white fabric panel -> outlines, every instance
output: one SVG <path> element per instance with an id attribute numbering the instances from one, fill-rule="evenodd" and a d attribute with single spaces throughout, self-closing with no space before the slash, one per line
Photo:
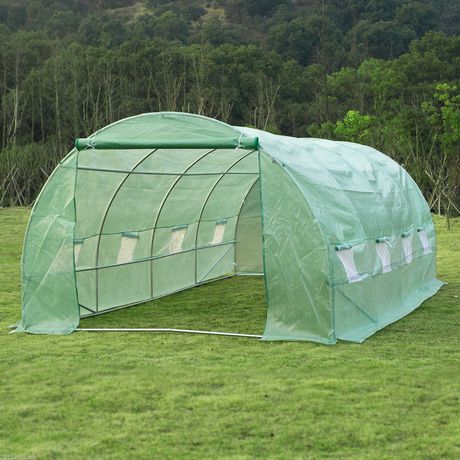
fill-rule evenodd
<path id="1" fill-rule="evenodd" d="M 74 251 L 75 265 L 79 264 L 78 263 L 79 256 L 81 249 L 83 243 L 82 242 L 78 242 L 74 244 Z"/>
<path id="2" fill-rule="evenodd" d="M 390 252 L 388 248 L 388 243 L 384 242 L 378 242 L 380 243 L 376 243 L 376 250 L 382 264 L 382 273 L 392 272 L 391 271 L 391 261 Z"/>
<path id="3" fill-rule="evenodd" d="M 359 281 L 362 279 L 358 273 L 354 260 L 353 255 L 353 251 L 351 247 L 350 249 L 346 249 L 337 251 L 337 255 L 342 263 L 347 275 L 348 281 L 351 283 Z"/>
<path id="4" fill-rule="evenodd" d="M 432 248 L 427 235 L 425 231 L 424 230 L 420 230 L 418 233 L 419 237 L 423 247 L 423 255 L 428 254 L 432 252 Z"/>
<path id="5" fill-rule="evenodd" d="M 182 246 L 183 242 L 186 232 L 187 228 L 185 227 L 181 227 L 179 228 L 175 228 L 172 230 L 171 237 L 169 244 L 169 252 L 170 254 L 180 252 L 182 251 Z"/>
<path id="6" fill-rule="evenodd" d="M 138 241 L 138 238 L 127 236 L 122 236 L 121 241 L 120 248 L 117 259 L 117 263 L 119 264 L 133 261 L 133 257 L 134 251 Z"/>
<path id="7" fill-rule="evenodd" d="M 402 238 L 401 237 L 403 249 L 404 250 L 405 258 L 407 264 L 411 263 L 413 259 L 412 254 L 413 254 L 412 245 L 412 235 L 409 235 L 409 236 Z"/>
<path id="8" fill-rule="evenodd" d="M 215 228 L 212 243 L 210 244 L 218 244 L 222 242 L 227 222 L 217 222 Z"/>

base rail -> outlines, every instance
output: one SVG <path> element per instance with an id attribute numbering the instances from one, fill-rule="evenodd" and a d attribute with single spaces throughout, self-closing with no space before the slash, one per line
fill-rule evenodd
<path id="1" fill-rule="evenodd" d="M 211 335 L 228 336 L 239 337 L 256 338 L 260 339 L 263 337 L 260 335 L 248 334 L 241 333 L 223 332 L 213 331 L 191 330 L 184 329 L 166 328 L 77 328 L 76 331 L 87 332 L 151 332 L 155 333 L 168 332 L 179 333 L 202 334 Z"/>

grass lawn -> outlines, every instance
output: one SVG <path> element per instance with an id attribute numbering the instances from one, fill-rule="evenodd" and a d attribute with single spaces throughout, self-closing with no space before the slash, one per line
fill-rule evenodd
<path id="1" fill-rule="evenodd" d="M 288 342 L 263 342 L 253 339 L 177 334 L 121 333 L 74 333 L 68 336 L 36 336 L 24 334 L 7 335 L 7 327 L 20 317 L 20 256 L 23 237 L 29 210 L 17 208 L 0 210 L 0 458 L 34 456 L 38 459 L 137 458 L 314 458 L 417 459 L 460 458 L 460 219 L 454 220 L 451 232 L 445 231 L 445 221 L 437 217 L 439 278 L 450 283 L 412 314 L 379 332 L 362 344 L 339 343 L 331 347 L 310 343 Z M 195 328 L 254 333 L 262 333 L 265 317 L 264 292 L 262 279 L 239 277 L 199 287 L 147 304 L 82 321 L 82 326 L 135 326 Z"/>

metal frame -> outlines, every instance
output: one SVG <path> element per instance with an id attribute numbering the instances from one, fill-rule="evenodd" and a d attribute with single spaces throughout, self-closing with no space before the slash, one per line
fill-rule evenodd
<path id="1" fill-rule="evenodd" d="M 200 279 L 198 282 L 199 283 L 203 282 L 204 279 L 214 268 L 230 251 L 232 248 L 233 247 L 229 247 L 213 264 L 207 271 Z M 197 282 L 195 279 L 195 284 L 197 284 Z M 195 252 L 195 256 L 196 254 L 198 252 Z"/>
<path id="2" fill-rule="evenodd" d="M 120 235 L 124 232 L 120 231 L 117 231 L 113 232 L 104 232 L 100 235 L 105 236 L 116 235 Z M 147 227 L 149 228 L 138 229 L 134 230 L 139 233 L 140 233 L 148 231 L 153 230 L 153 227 Z M 98 233 L 90 235 L 83 237 L 85 238 L 81 238 L 82 241 L 88 240 L 88 239 L 97 237 Z M 170 226 L 158 226 L 155 228 L 160 229 L 172 228 L 175 226 L 168 225 Z M 229 220 L 232 218 L 237 217 L 236 213 L 235 215 L 227 216 L 223 217 L 223 219 L 225 219 Z M 202 219 L 202 222 L 210 222 L 215 221 L 215 219 Z M 195 221 L 183 225 L 192 225 L 197 223 L 197 221 Z M 76 241 L 75 239 L 74 242 Z"/>
<path id="3" fill-rule="evenodd" d="M 197 223 L 194 248 L 179 253 L 195 251 L 195 287 L 211 281 L 231 277 L 227 276 L 202 281 L 212 270 L 229 252 L 233 248 L 236 256 L 236 237 L 240 215 L 244 204 L 249 194 L 260 179 L 260 173 L 238 172 L 231 172 L 231 169 L 241 161 L 258 150 L 253 150 L 243 155 L 231 164 L 224 172 L 212 173 L 187 173 L 190 169 L 206 157 L 218 149 L 213 149 L 205 153 L 195 160 L 181 173 L 159 173 L 135 171 L 140 165 L 159 149 L 154 149 L 140 160 L 129 170 L 113 170 L 98 168 L 87 168 L 81 167 L 77 169 L 97 171 L 121 173 L 125 175 L 113 193 L 105 210 L 97 237 L 96 254 L 96 266 L 92 268 L 76 270 L 76 272 L 94 270 L 96 271 L 96 311 L 83 305 L 79 306 L 89 312 L 88 317 L 135 305 L 169 295 L 169 293 L 154 298 L 153 291 L 154 286 L 153 277 L 153 264 L 154 260 L 178 254 L 166 254 L 154 257 L 153 253 L 156 229 L 165 205 L 174 189 L 183 176 L 215 175 L 220 176 L 215 182 L 207 194 L 201 207 Z M 150 242 L 150 257 L 143 259 L 122 264 L 116 264 L 105 266 L 99 266 L 101 239 L 108 214 L 117 195 L 129 177 L 134 174 L 166 175 L 178 176 L 167 191 L 161 202 L 157 212 L 152 230 L 152 234 Z M 211 196 L 218 185 L 227 174 L 244 175 L 253 175 L 257 176 L 244 195 L 238 210 L 235 228 L 235 239 L 228 242 L 198 247 L 199 231 L 203 214 Z M 119 306 L 99 311 L 99 273 L 100 269 L 135 263 L 142 263 L 150 261 L 150 275 L 151 297 L 141 302 Z M 216 335 L 257 338 L 262 339 L 261 335 L 221 332 L 166 328 L 76 328 L 80 331 L 111 332 L 171 332 Z M 198 281 L 197 270 L 197 264 L 198 250 L 214 247 L 229 245 L 233 245 L 224 252 L 205 274 Z M 194 286 L 187 286 L 174 292 L 179 292 Z M 235 275 L 237 275 L 235 265 Z"/>
<path id="4" fill-rule="evenodd" d="M 155 236 L 156 232 L 156 228 L 159 221 L 160 216 L 166 202 L 177 184 L 181 179 L 185 173 L 198 163 L 204 158 L 210 154 L 216 151 L 218 149 L 212 149 L 201 156 L 187 167 L 181 176 L 178 177 L 173 183 L 168 190 L 161 203 L 156 216 L 155 219 L 152 231 L 152 236 L 150 242 L 150 257 L 153 257 L 154 241 Z M 154 289 L 153 276 L 153 259 L 152 260 L 150 266 L 150 286 L 151 298 L 154 297 L 153 293 Z"/>
<path id="5" fill-rule="evenodd" d="M 99 310 L 99 302 L 100 298 L 99 285 L 99 270 L 116 266 L 151 261 L 150 268 L 151 299 L 154 299 L 153 288 L 154 288 L 153 277 L 153 261 L 157 259 L 169 256 L 174 254 L 168 254 L 156 257 L 153 256 L 154 239 L 161 213 L 169 197 L 182 177 L 189 175 L 203 175 L 198 173 L 194 174 L 186 174 L 190 169 L 197 164 L 204 158 L 219 149 L 213 149 L 205 153 L 195 160 L 185 169 L 183 173 L 175 174 L 152 174 L 155 175 L 169 175 L 178 176 L 166 193 L 159 207 L 152 230 L 152 235 L 150 243 L 150 257 L 122 264 L 114 264 L 103 266 L 99 265 L 101 241 L 103 235 L 103 231 L 107 218 L 109 212 L 115 199 L 125 183 L 132 174 L 150 174 L 137 171 L 136 170 L 140 165 L 154 154 L 158 149 L 151 151 L 135 164 L 130 170 L 122 171 L 116 171 L 93 168 L 76 168 L 82 170 L 126 173 L 125 176 L 120 182 L 111 197 L 104 212 L 99 231 L 95 236 L 97 237 L 95 267 L 84 269 L 76 269 L 76 273 L 94 270 L 96 272 L 95 279 L 95 288 L 96 294 L 95 302 L 96 314 Z M 223 173 L 203 173 L 206 175 L 220 175 L 219 179 L 215 183 L 206 197 L 197 222 L 197 229 L 195 239 L 195 248 L 180 252 L 182 253 L 195 251 L 195 284 L 198 284 L 197 275 L 197 251 L 200 249 L 235 243 L 232 241 L 217 245 L 204 246 L 199 248 L 196 246 L 201 217 L 208 200 L 215 188 L 221 180 L 234 166 L 257 150 L 252 150 L 239 158 Z M 257 175 L 257 173 L 248 173 L 242 172 L 237 174 L 244 174 Z M 89 307 L 83 306 L 87 310 L 94 312 Z"/>
<path id="6" fill-rule="evenodd" d="M 155 260 L 173 256 L 179 254 L 187 253 L 192 252 L 198 249 L 205 249 L 213 247 L 224 246 L 235 243 L 235 240 L 230 240 L 230 241 L 214 244 L 204 245 L 197 248 L 192 248 L 177 252 L 173 253 L 163 254 L 157 256 L 153 256 L 121 263 L 117 263 L 104 265 L 96 267 L 92 267 L 76 269 L 76 273 L 81 272 L 93 271 L 99 269 L 104 269 L 111 268 L 139 263 L 143 263 Z"/>
<path id="7" fill-rule="evenodd" d="M 101 311 L 90 314 L 85 315 L 84 318 L 90 318 L 88 317 L 99 316 L 111 312 L 126 308 L 134 307 L 148 302 L 160 299 L 164 297 L 184 291 L 194 287 L 198 287 L 211 282 L 218 281 L 231 278 L 236 275 L 227 275 L 207 280 L 204 282 L 193 285 L 186 286 L 165 294 L 162 294 L 153 298 L 149 298 L 139 301 L 129 303 L 113 307 L 108 308 Z M 88 308 L 80 304 L 83 308 L 88 309 Z"/>
<path id="8" fill-rule="evenodd" d="M 234 175 L 258 175 L 258 172 L 227 172 L 229 171 L 221 172 L 193 173 L 180 173 L 168 172 L 162 173 L 150 171 L 135 171 L 115 169 L 96 168 L 84 167 L 79 167 L 76 169 L 80 170 L 115 173 L 138 175 L 143 175 L 166 176 L 204 176 L 223 175 L 227 174 Z M 251 153 L 257 152 L 253 149 L 248 155 Z"/>
<path id="9" fill-rule="evenodd" d="M 112 195 L 104 213 L 99 232 L 97 235 L 95 268 L 96 272 L 95 281 L 96 300 L 95 298 L 96 312 L 98 311 L 99 303 L 99 262 L 101 238 L 103 230 L 108 214 L 115 199 L 121 189 L 130 176 L 134 174 L 146 174 L 141 172 L 135 172 L 140 165 L 154 154 L 159 149 L 157 148 L 151 151 L 134 165 L 130 170 L 121 172 L 126 174 L 117 187 Z M 161 203 L 152 228 L 152 236 L 150 246 L 150 258 L 151 262 L 150 267 L 150 272 L 151 296 L 153 299 L 153 252 L 154 240 L 157 224 L 164 206 L 167 200 L 177 184 L 184 175 L 194 166 L 204 158 L 219 149 L 213 149 L 208 151 L 195 160 L 180 174 L 154 174 L 157 175 L 167 175 L 178 176 L 167 192 Z M 82 170 L 87 170 L 96 171 L 99 169 L 93 168 L 76 168 Z M 248 154 L 244 155 L 238 161 L 253 153 L 256 150 L 251 150 Z M 106 172 L 120 172 L 107 170 L 102 170 Z"/>
<path id="10" fill-rule="evenodd" d="M 195 285 L 197 282 L 198 273 L 197 275 L 198 256 L 198 240 L 200 227 L 201 223 L 201 219 L 207 204 L 212 194 L 222 179 L 228 174 L 230 174 L 229 171 L 241 161 L 257 151 L 253 150 L 248 153 L 242 156 L 231 164 L 220 176 L 211 188 L 206 196 L 201 208 L 197 221 L 197 225 L 195 237 L 195 249 L 196 247 L 195 256 L 195 268 L 194 273 Z M 239 173 L 232 173 L 235 174 L 241 174 Z M 208 271 L 205 276 L 209 273 Z M 218 246 L 217 245 L 212 246 Z"/>
<path id="11" fill-rule="evenodd" d="M 95 283 L 96 297 L 95 301 L 96 311 L 98 311 L 99 299 L 99 275 L 98 270 L 99 263 L 100 247 L 101 237 L 108 213 L 118 193 L 126 181 L 134 170 L 147 159 L 159 149 L 152 150 L 132 167 L 130 172 L 122 179 L 117 187 L 113 193 L 109 202 L 105 210 L 101 223 L 99 232 L 97 236 L 96 251 L 96 268 Z"/>
<path id="12" fill-rule="evenodd" d="M 79 307 L 81 307 L 93 314 L 97 313 L 97 312 L 91 309 L 90 308 L 83 305 L 79 303 Z"/>
<path id="13" fill-rule="evenodd" d="M 243 137 L 242 133 L 237 133 L 232 137 L 226 137 L 210 138 L 208 137 L 191 139 L 187 141 L 180 139 L 144 139 L 140 138 L 130 139 L 119 139 L 115 140 L 99 138 L 96 132 L 91 138 L 77 138 L 75 141 L 75 146 L 79 151 L 87 149 L 111 150 L 148 149 L 208 149 L 212 148 L 217 149 L 233 149 L 237 148 L 250 149 L 257 149 L 258 145 L 258 137 Z"/>
<path id="14" fill-rule="evenodd" d="M 81 304 L 79 306 L 87 310 L 93 313 L 86 314 L 83 318 L 89 318 L 95 316 L 99 316 L 111 312 L 116 311 L 121 309 L 134 307 L 148 302 L 157 300 L 165 297 L 170 295 L 179 293 L 194 287 L 198 287 L 212 282 L 219 281 L 231 278 L 235 276 L 250 276 L 263 277 L 265 273 L 237 273 L 235 274 L 227 275 L 214 278 L 210 279 L 200 282 L 195 285 L 186 286 L 169 293 L 159 295 L 153 298 L 148 298 L 143 300 L 125 304 L 105 309 L 101 311 L 97 312 L 93 311 L 87 307 Z"/>

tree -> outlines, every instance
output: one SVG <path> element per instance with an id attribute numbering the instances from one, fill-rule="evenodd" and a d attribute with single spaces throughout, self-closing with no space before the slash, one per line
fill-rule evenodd
<path id="1" fill-rule="evenodd" d="M 431 5 L 416 1 L 412 1 L 407 3 L 403 3 L 397 10 L 395 16 L 395 21 L 403 26 L 409 27 L 416 32 L 417 37 L 420 37 L 427 32 L 436 28 L 439 21 L 439 15 L 438 10 Z"/>
<path id="2" fill-rule="evenodd" d="M 429 124 L 433 129 L 434 133 L 433 140 L 436 147 L 435 155 L 432 162 L 428 163 L 425 171 L 433 186 L 432 197 L 440 213 L 443 209 L 448 219 L 448 227 L 450 228 L 449 218 L 453 208 L 460 215 L 460 207 L 456 203 L 460 189 L 460 91 L 457 86 L 446 83 L 437 84 L 432 100 L 422 103 L 422 109 L 427 115 Z"/>
<path id="3" fill-rule="evenodd" d="M 313 57 L 315 46 L 317 42 L 317 38 L 309 28 L 305 18 L 298 18 L 291 21 L 278 24 L 271 29 L 269 35 L 269 41 L 273 48 L 286 59 L 293 59 L 303 65 L 311 63 Z"/>
<path id="4" fill-rule="evenodd" d="M 341 139 L 352 142 L 367 144 L 371 143 L 372 132 L 371 128 L 374 120 L 370 115 L 362 115 L 357 111 L 352 110 L 347 113 L 342 121 L 338 121 L 334 130 L 335 134 Z"/>
<path id="5" fill-rule="evenodd" d="M 162 14 L 155 19 L 154 26 L 155 36 L 168 40 L 172 41 L 176 40 L 185 43 L 188 37 L 189 32 L 187 24 L 184 19 L 177 15 L 171 11 L 169 11 Z"/>

